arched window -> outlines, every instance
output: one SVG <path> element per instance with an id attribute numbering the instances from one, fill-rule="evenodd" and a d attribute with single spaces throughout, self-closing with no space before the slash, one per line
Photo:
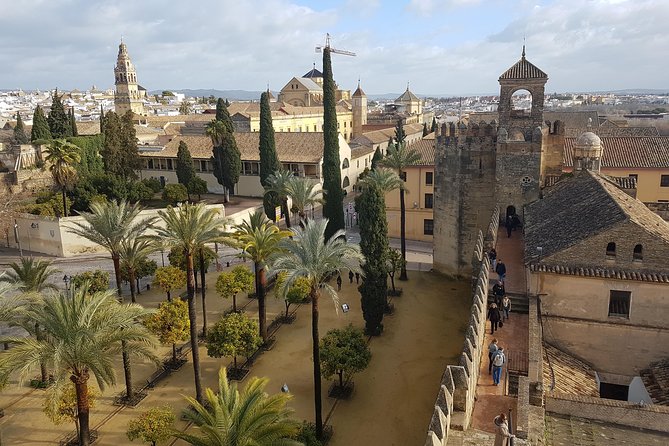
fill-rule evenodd
<path id="1" fill-rule="evenodd" d="M 346 158 L 345 158 L 342 163 L 342 169 L 350 168 L 349 167 L 349 160 Z"/>
<path id="2" fill-rule="evenodd" d="M 607 245 L 606 252 L 606 256 L 609 257 L 615 257 L 616 255 L 616 246 L 615 242 L 609 242 Z"/>
<path id="3" fill-rule="evenodd" d="M 641 244 L 636 244 L 633 251 L 633 260 L 642 260 L 643 258 L 643 248 Z"/>
<path id="4" fill-rule="evenodd" d="M 343 181 L 342 185 L 342 189 L 343 188 L 349 187 L 350 183 L 348 176 L 346 176 Z"/>

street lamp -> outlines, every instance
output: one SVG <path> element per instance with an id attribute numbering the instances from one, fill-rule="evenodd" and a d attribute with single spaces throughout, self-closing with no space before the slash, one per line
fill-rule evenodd
<path id="1" fill-rule="evenodd" d="M 70 292 L 72 281 L 72 276 L 64 275 L 63 280 L 66 290 L 66 294 L 69 298 Z"/>

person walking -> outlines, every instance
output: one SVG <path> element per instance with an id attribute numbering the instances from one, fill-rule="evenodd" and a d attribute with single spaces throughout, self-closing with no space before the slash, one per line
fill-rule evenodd
<path id="1" fill-rule="evenodd" d="M 351 284 L 353 283 L 354 274 L 350 269 L 349 272 L 348 276 Z"/>
<path id="2" fill-rule="evenodd" d="M 493 247 L 488 253 L 488 254 L 491 264 L 492 270 L 495 271 L 497 260 L 497 253 L 495 249 Z"/>
<path id="3" fill-rule="evenodd" d="M 505 224 L 507 233 L 507 237 L 510 238 L 513 228 L 513 220 L 511 216 L 510 215 L 506 217 L 506 219 Z"/>
<path id="4" fill-rule="evenodd" d="M 493 355 L 497 352 L 498 348 L 497 344 L 498 340 L 495 338 L 493 338 L 491 343 L 490 343 L 488 348 L 489 352 L 488 354 L 489 360 L 489 366 L 488 368 L 489 376 L 492 372 L 492 363 Z"/>
<path id="5" fill-rule="evenodd" d="M 499 281 L 494 285 L 492 290 L 493 292 L 493 296 L 494 300 L 498 307 L 499 308 L 501 308 L 503 297 L 505 294 L 505 290 L 503 282 Z"/>
<path id="6" fill-rule="evenodd" d="M 506 361 L 503 347 L 499 347 L 495 354 L 494 353 L 492 361 L 493 363 L 493 372 L 492 370 L 493 383 L 495 386 L 499 385 L 501 376 L 502 369 Z"/>
<path id="7" fill-rule="evenodd" d="M 499 259 L 496 266 L 495 271 L 499 276 L 499 281 L 503 283 L 505 279 L 506 273 L 506 267 L 502 260 L 500 259 Z"/>
<path id="8" fill-rule="evenodd" d="M 341 275 L 338 275 L 337 280 L 336 278 L 337 287 L 338 291 L 341 291 L 342 281 Z"/>
<path id="9" fill-rule="evenodd" d="M 359 284 L 360 275 L 357 271 L 355 274 L 356 283 Z"/>
<path id="10" fill-rule="evenodd" d="M 507 421 L 506 414 L 502 413 L 494 418 L 495 432 L 495 441 L 494 446 L 508 446 L 510 438 L 515 438 L 515 435 L 510 433 L 509 428 Z"/>
<path id="11" fill-rule="evenodd" d="M 487 317 L 491 322 L 491 334 L 495 334 L 493 333 L 498 329 L 498 325 L 500 320 L 500 313 L 498 308 L 496 304 L 495 303 L 491 303 L 489 308 Z"/>
<path id="12" fill-rule="evenodd" d="M 502 299 L 502 308 L 503 316 L 502 320 L 506 319 L 507 320 L 509 319 L 509 315 L 511 307 L 511 302 L 508 296 L 504 295 Z"/>

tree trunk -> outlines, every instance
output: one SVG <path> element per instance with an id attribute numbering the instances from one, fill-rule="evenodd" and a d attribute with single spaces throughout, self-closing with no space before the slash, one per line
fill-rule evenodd
<path id="1" fill-rule="evenodd" d="M 286 318 L 288 318 L 289 312 L 289 308 L 290 304 L 287 299 L 286 301 L 285 299 L 286 314 L 285 312 Z"/>
<path id="2" fill-rule="evenodd" d="M 195 299 L 194 277 L 193 262 L 193 254 L 187 251 L 186 253 L 187 279 L 187 285 L 188 305 L 190 324 L 190 332 L 192 355 L 194 375 L 196 395 L 196 400 L 203 405 L 202 389 L 201 385 L 199 355 L 197 331 L 197 323 Z"/>
<path id="3" fill-rule="evenodd" d="M 408 280 L 406 268 L 406 217 L 405 198 L 404 189 L 400 189 L 400 197 L 401 219 L 401 252 L 404 262 L 401 269 L 401 273 L 399 279 L 400 280 L 404 281 Z M 400 176 L 401 178 L 401 171 Z"/>
<path id="4" fill-rule="evenodd" d="M 298 212 L 299 220 L 300 218 L 299 225 L 303 230 L 305 227 L 305 223 L 306 215 L 304 211 L 302 210 Z"/>
<path id="5" fill-rule="evenodd" d="M 172 343 L 172 359 L 174 364 L 176 364 L 177 360 L 177 353 L 176 344 L 174 343 Z"/>
<path id="6" fill-rule="evenodd" d="M 41 382 L 43 383 L 47 383 L 48 379 L 48 372 L 45 361 L 40 361 Z M 41 335 L 41 331 L 38 323 L 36 323 L 35 326 L 35 333 L 36 339 L 37 341 L 41 341 L 43 340 L 43 336 Z"/>
<path id="7" fill-rule="evenodd" d="M 394 279 L 394 273 L 392 273 L 388 275 L 390 275 L 392 288 L 393 294 L 395 294 L 396 293 Z"/>
<path id="8" fill-rule="evenodd" d="M 62 195 L 63 205 L 64 217 L 67 217 L 68 215 L 67 210 L 66 193 L 66 189 L 64 185 L 62 188 Z"/>
<path id="9" fill-rule="evenodd" d="M 322 400 L 321 389 L 321 371 L 319 345 L 319 330 L 318 326 L 319 322 L 318 295 L 318 291 L 312 288 L 311 294 L 312 304 L 312 338 L 313 360 L 314 394 L 316 435 L 319 440 L 323 440 Z"/>
<path id="10" fill-rule="evenodd" d="M 132 303 L 136 303 L 136 292 L 135 277 L 135 273 L 131 268 L 129 271 L 130 280 L 129 281 L 130 288 L 131 300 Z"/>
<path id="11" fill-rule="evenodd" d="M 290 212 L 288 208 L 288 200 L 283 198 L 282 203 L 282 210 L 284 214 L 287 228 L 291 228 Z"/>
<path id="12" fill-rule="evenodd" d="M 233 312 L 237 312 L 236 301 L 236 294 L 234 294 L 232 298 L 233 300 Z"/>
<path id="13" fill-rule="evenodd" d="M 171 294 L 170 291 L 167 291 L 167 298 L 168 302 L 172 302 Z"/>
<path id="14" fill-rule="evenodd" d="M 136 292 L 138 295 L 141 294 L 140 279 L 139 277 L 136 277 Z"/>
<path id="15" fill-rule="evenodd" d="M 77 403 L 77 416 L 79 424 L 79 446 L 88 446 L 90 442 L 89 413 L 89 401 L 87 384 L 88 378 L 88 371 L 84 371 L 80 376 L 71 376 L 70 379 L 74 384 L 75 388 Z"/>
<path id="16" fill-rule="evenodd" d="M 198 282 L 197 273 L 193 268 L 194 280 L 194 293 L 196 293 L 198 288 Z"/>
<path id="17" fill-rule="evenodd" d="M 237 362 L 236 355 L 234 355 L 233 358 L 234 369 L 237 369 Z"/>
<path id="18" fill-rule="evenodd" d="M 131 365 L 129 356 L 127 350 L 127 345 L 125 341 L 121 341 L 122 349 L 122 356 L 126 388 L 126 396 L 128 400 L 132 400 L 133 394 L 131 372 Z M 112 257 L 117 288 L 117 294 L 121 303 L 123 301 L 121 286 L 120 263 L 120 259 L 118 254 L 112 253 Z"/>
<path id="19" fill-rule="evenodd" d="M 260 335 L 263 339 L 263 343 L 267 343 L 268 339 L 266 317 L 265 289 L 265 268 L 261 268 L 257 270 L 258 280 L 258 288 L 257 297 L 258 301 L 259 323 Z"/>
<path id="20" fill-rule="evenodd" d="M 206 337 L 207 327 L 207 315 L 206 311 L 205 290 L 206 287 L 205 270 L 204 251 L 202 247 L 200 247 L 200 263 L 201 291 L 202 310 L 203 316 L 203 328 L 202 333 L 204 337 Z"/>
<path id="21" fill-rule="evenodd" d="M 338 371 L 339 379 L 339 385 L 343 390 L 343 370 L 339 370 L 341 371 Z"/>

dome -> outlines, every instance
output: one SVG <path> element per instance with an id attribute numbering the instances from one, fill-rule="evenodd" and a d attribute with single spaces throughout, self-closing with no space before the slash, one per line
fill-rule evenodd
<path id="1" fill-rule="evenodd" d="M 588 148 L 596 148 L 601 147 L 601 140 L 594 132 L 587 131 L 582 134 L 578 137 L 576 141 L 575 146 L 579 147 Z"/>

